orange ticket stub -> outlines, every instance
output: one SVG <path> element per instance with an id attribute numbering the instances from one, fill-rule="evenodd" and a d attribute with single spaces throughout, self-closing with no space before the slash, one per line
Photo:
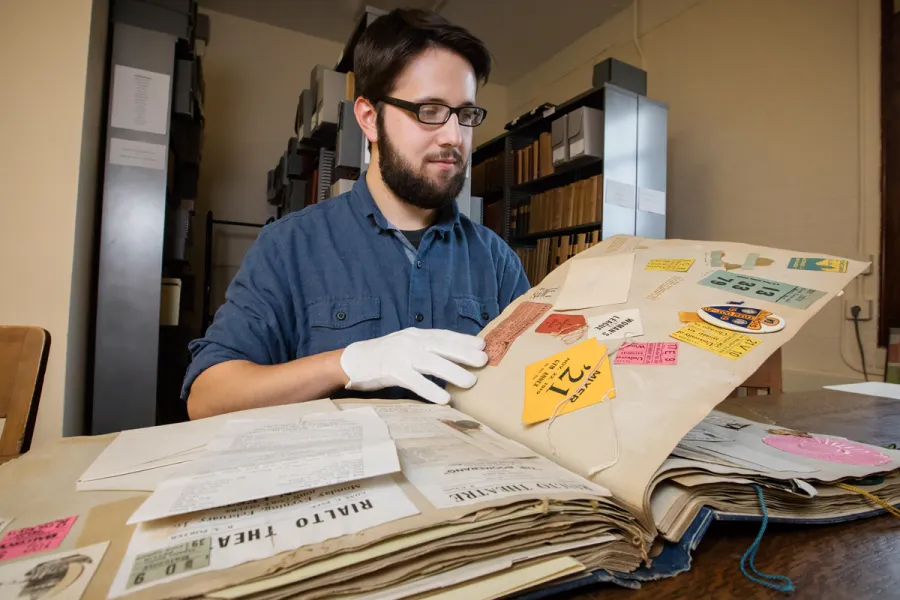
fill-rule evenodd
<path id="1" fill-rule="evenodd" d="M 524 301 L 515 308 L 512 314 L 500 323 L 485 336 L 485 351 L 489 357 L 488 364 L 497 367 L 511 346 L 518 337 L 536 323 L 552 306 L 551 304 Z"/>

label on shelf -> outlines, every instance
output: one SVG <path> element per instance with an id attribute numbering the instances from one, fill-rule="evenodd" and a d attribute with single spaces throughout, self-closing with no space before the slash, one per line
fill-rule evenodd
<path id="1" fill-rule="evenodd" d="M 638 196 L 637 201 L 639 210 L 662 215 L 666 215 L 666 193 L 651 189 L 639 187 L 638 190 Z"/>
<path id="2" fill-rule="evenodd" d="M 633 209 L 635 208 L 635 203 L 636 189 L 634 185 L 623 183 L 607 178 L 605 182 L 605 186 L 604 203 L 623 207 Z"/>

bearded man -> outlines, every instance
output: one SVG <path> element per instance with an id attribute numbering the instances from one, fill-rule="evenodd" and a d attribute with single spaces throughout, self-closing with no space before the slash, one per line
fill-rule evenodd
<path id="1" fill-rule="evenodd" d="M 482 124 L 487 112 L 476 104 L 476 92 L 490 74 L 490 55 L 480 40 L 436 14 L 417 10 L 394 10 L 367 27 L 355 50 L 356 118 L 371 146 L 371 164 L 349 192 L 289 215 L 264 228 L 246 256 L 204 338 L 191 342 L 192 360 L 181 391 L 192 419 L 240 410 L 331 397 L 414 398 L 444 404 L 450 400 L 444 382 L 466 388 L 476 384 L 476 375 L 462 366 L 481 367 L 488 361 L 479 331 L 530 287 L 520 262 L 510 247 L 491 231 L 460 214 L 455 200 L 462 188 L 471 153 L 473 128 Z"/>

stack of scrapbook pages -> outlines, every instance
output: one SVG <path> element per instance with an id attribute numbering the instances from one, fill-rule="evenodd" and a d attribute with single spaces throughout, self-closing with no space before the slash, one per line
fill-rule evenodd
<path id="1" fill-rule="evenodd" d="M 655 523 L 661 535 L 668 541 L 679 541 L 705 505 L 725 517 L 756 516 L 761 513 L 759 493 L 763 493 L 768 517 L 772 520 L 811 523 L 835 522 L 869 514 L 900 502 L 900 451 L 873 446 L 838 437 L 788 429 L 714 411 L 684 437 L 656 474 L 651 485 L 651 506 Z"/>
<path id="2" fill-rule="evenodd" d="M 651 567 L 654 541 L 678 539 L 702 505 L 758 515 L 755 482 L 772 495 L 772 512 L 802 516 L 843 514 L 872 508 L 867 499 L 831 482 L 885 475 L 885 486 L 868 488 L 896 500 L 900 455 L 830 438 L 869 462 L 829 461 L 812 433 L 761 430 L 762 425 L 709 413 L 867 266 L 856 261 L 731 243 L 654 240 L 617 235 L 569 260 L 499 315 L 483 332 L 489 359 L 472 390 L 451 389 L 451 406 L 385 401 L 325 401 L 225 416 L 167 460 L 151 459 L 147 488 L 117 468 L 89 468 L 79 484 L 87 489 L 146 489 L 153 492 L 130 519 L 137 525 L 109 594 L 116 598 L 375 598 L 493 598 L 579 578 L 626 582 L 629 574 Z M 109 463 L 128 452 L 129 436 L 123 433 L 97 461 Z"/>

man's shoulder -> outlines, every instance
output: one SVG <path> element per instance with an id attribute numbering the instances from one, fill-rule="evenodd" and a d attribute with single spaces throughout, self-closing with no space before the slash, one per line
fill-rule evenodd
<path id="1" fill-rule="evenodd" d="M 299 211 L 294 211 L 267 225 L 263 229 L 263 235 L 271 241 L 282 242 L 290 239 L 297 235 L 305 235 L 323 232 L 324 228 L 334 224 L 335 220 L 339 220 L 347 216 L 350 202 L 350 191 L 321 202 L 308 206 Z"/>
<path id="2" fill-rule="evenodd" d="M 489 248 L 493 252 L 502 252 L 511 251 L 511 249 L 495 231 L 484 225 L 473 221 L 465 215 L 460 214 L 459 219 L 463 230 L 469 238 L 474 238 Z"/>

